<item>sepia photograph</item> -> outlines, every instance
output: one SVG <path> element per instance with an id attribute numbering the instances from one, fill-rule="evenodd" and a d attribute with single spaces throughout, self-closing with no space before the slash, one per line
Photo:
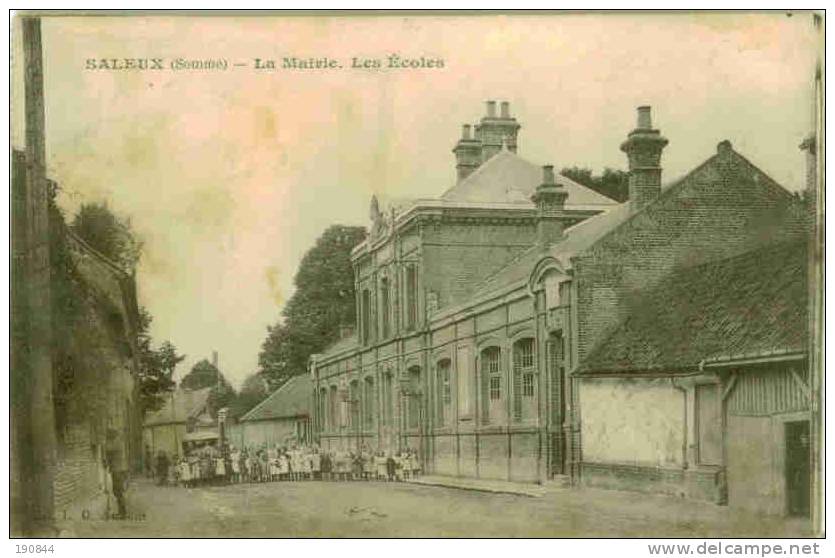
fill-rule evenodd
<path id="1" fill-rule="evenodd" d="M 824 537 L 824 11 L 10 11 L 9 378 L 9 538 L 21 540 L 15 553 L 52 554 L 52 543 L 24 544 L 27 539 L 493 539 L 812 539 Z M 693 545 L 647 546 L 643 555 L 704 554 Z M 760 554 L 818 554 L 818 542 L 802 541 Z"/>

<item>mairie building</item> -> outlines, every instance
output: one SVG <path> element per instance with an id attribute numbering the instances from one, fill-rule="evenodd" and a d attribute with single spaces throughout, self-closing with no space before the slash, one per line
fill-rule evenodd
<path id="1" fill-rule="evenodd" d="M 593 485 L 671 493 L 722 503 L 727 500 L 727 476 L 721 446 L 725 434 L 722 403 L 734 373 L 719 364 L 742 356 L 721 342 L 740 342 L 731 334 L 710 336 L 710 368 L 702 361 L 699 335 L 679 339 L 692 345 L 685 358 L 671 349 L 662 356 L 644 342 L 638 363 L 629 367 L 632 320 L 646 317 L 647 298 L 653 291 L 676 297 L 669 309 L 693 320 L 675 327 L 689 332 L 702 326 L 686 298 L 688 293 L 670 282 L 682 277 L 709 291 L 712 263 L 743 261 L 746 271 L 726 276 L 757 282 L 756 261 L 743 256 L 785 246 L 806 239 L 805 214 L 796 198 L 722 140 L 699 166 L 674 181 L 662 180 L 662 153 L 669 141 L 653 126 L 650 107 L 638 107 L 636 124 L 621 144 L 629 169 L 629 201 L 620 204 L 520 155 L 519 126 L 507 103 L 490 102 L 485 116 L 474 126 L 465 125 L 454 149 L 458 181 L 439 197 L 383 208 L 372 198 L 370 236 L 352 251 L 358 316 L 356 329 L 310 360 L 314 397 L 313 435 L 325 449 L 397 451 L 407 447 L 417 451 L 428 474 L 529 482 Z M 803 368 L 805 330 L 794 336 L 765 335 L 756 349 L 763 354 L 779 354 L 796 369 Z M 781 291 L 779 284 L 753 291 L 742 286 L 738 289 L 754 298 Z M 792 323 L 803 323 L 804 300 L 783 296 L 781 303 L 801 306 Z M 613 335 L 619 344 L 608 352 L 602 350 Z M 785 281 L 805 281 L 804 277 L 783 273 Z M 790 372 L 778 379 L 792 389 Z M 801 415 L 809 409 L 802 404 L 790 410 Z M 732 381 L 748 387 L 750 376 Z M 702 417 L 701 431 L 693 424 L 694 417 Z M 775 346 L 790 337 L 790 347 Z M 663 337 L 656 324 L 651 335 Z M 583 397 L 590 398 L 588 415 Z"/>

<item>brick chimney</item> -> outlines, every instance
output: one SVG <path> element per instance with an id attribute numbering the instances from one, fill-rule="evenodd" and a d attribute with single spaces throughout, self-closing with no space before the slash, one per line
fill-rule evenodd
<path id="1" fill-rule="evenodd" d="M 502 149 L 503 141 L 506 143 L 508 150 L 515 153 L 517 149 L 517 142 L 518 130 L 522 127 L 510 114 L 510 106 L 508 101 L 502 101 L 500 109 L 500 115 L 496 115 L 496 101 L 487 101 L 487 113 L 476 126 L 476 137 L 481 139 L 482 149 L 482 162 L 488 160 Z"/>
<path id="2" fill-rule="evenodd" d="M 619 148 L 627 154 L 629 165 L 629 201 L 634 211 L 640 209 L 658 197 L 661 189 L 661 172 L 660 161 L 662 151 L 669 141 L 660 135 L 660 131 L 652 128 L 651 115 L 651 107 L 647 106 L 638 107 L 637 127 L 629 134 L 627 139 Z"/>
<path id="3" fill-rule="evenodd" d="M 459 182 L 471 174 L 482 163 L 482 146 L 480 140 L 472 137 L 472 127 L 468 124 L 464 124 L 462 128 L 462 135 L 455 146 L 452 150 L 456 157 L 456 162 L 457 178 Z"/>
<path id="4" fill-rule="evenodd" d="M 547 165 L 542 167 L 543 171 L 542 184 L 538 186 L 531 198 L 537 209 L 537 242 L 542 248 L 561 240 L 568 216 L 565 210 L 565 204 L 568 194 L 564 187 L 556 183 L 553 166 Z"/>

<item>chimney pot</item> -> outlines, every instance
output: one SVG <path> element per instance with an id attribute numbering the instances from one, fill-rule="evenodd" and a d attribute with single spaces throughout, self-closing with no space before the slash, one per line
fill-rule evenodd
<path id="1" fill-rule="evenodd" d="M 638 115 L 637 124 L 637 128 L 647 130 L 652 129 L 651 114 L 651 106 L 641 106 L 637 108 Z"/>
<path id="2" fill-rule="evenodd" d="M 491 100 L 492 101 L 487 101 L 487 116 L 493 119 L 496 115 L 496 102 Z"/>
<path id="3" fill-rule="evenodd" d="M 732 150 L 732 143 L 728 140 L 722 140 L 717 146 L 717 153 L 720 155 L 724 155 L 728 153 Z"/>
<path id="4" fill-rule="evenodd" d="M 462 128 L 462 139 L 467 140 L 471 139 L 471 126 L 468 124 L 464 124 Z"/>
<path id="5" fill-rule="evenodd" d="M 555 183 L 555 177 L 553 167 L 552 165 L 545 165 L 542 167 L 543 171 L 543 184 L 551 185 Z"/>
<path id="6" fill-rule="evenodd" d="M 502 118 L 510 118 L 509 103 L 510 102 L 504 101 L 501 104 L 501 113 L 500 113 Z"/>

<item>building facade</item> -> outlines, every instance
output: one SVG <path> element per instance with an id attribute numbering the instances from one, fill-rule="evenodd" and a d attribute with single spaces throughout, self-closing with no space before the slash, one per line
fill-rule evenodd
<path id="1" fill-rule="evenodd" d="M 311 422 L 312 386 L 309 375 L 304 374 L 291 378 L 279 388 L 241 417 L 235 425 L 230 428 L 230 442 L 239 447 L 260 447 L 265 444 L 271 446 L 290 446 L 294 444 L 306 444 L 312 442 Z"/>
<path id="2" fill-rule="evenodd" d="M 637 124 L 621 146 L 629 163 L 629 202 L 619 204 L 517 155 L 520 127 L 504 103 L 497 117 L 494 103 L 488 103 L 487 114 L 474 129 L 466 125 L 455 149 L 458 182 L 436 200 L 418 200 L 385 214 L 372 202 L 372 234 L 353 251 L 357 298 L 358 331 L 310 360 L 314 388 L 314 432 L 325 447 L 368 447 L 394 451 L 405 446 L 418 450 L 427 471 L 438 474 L 521 481 L 580 481 L 584 471 L 583 394 L 574 371 L 633 312 L 640 293 L 652 288 L 680 269 L 729 258 L 777 240 L 804 235 L 803 216 L 792 196 L 723 141 L 711 157 L 682 178 L 662 187 L 661 155 L 668 141 L 652 125 L 650 107 L 639 107 Z"/>
<path id="3" fill-rule="evenodd" d="M 182 457 L 185 452 L 184 445 L 201 440 L 216 443 L 218 439 L 218 424 L 209 411 L 208 402 L 212 387 L 192 390 L 180 388 L 166 395 L 162 407 L 157 411 L 147 414 L 143 424 L 143 445 L 146 461 L 153 463 L 153 457 L 162 452 L 171 457 Z"/>

